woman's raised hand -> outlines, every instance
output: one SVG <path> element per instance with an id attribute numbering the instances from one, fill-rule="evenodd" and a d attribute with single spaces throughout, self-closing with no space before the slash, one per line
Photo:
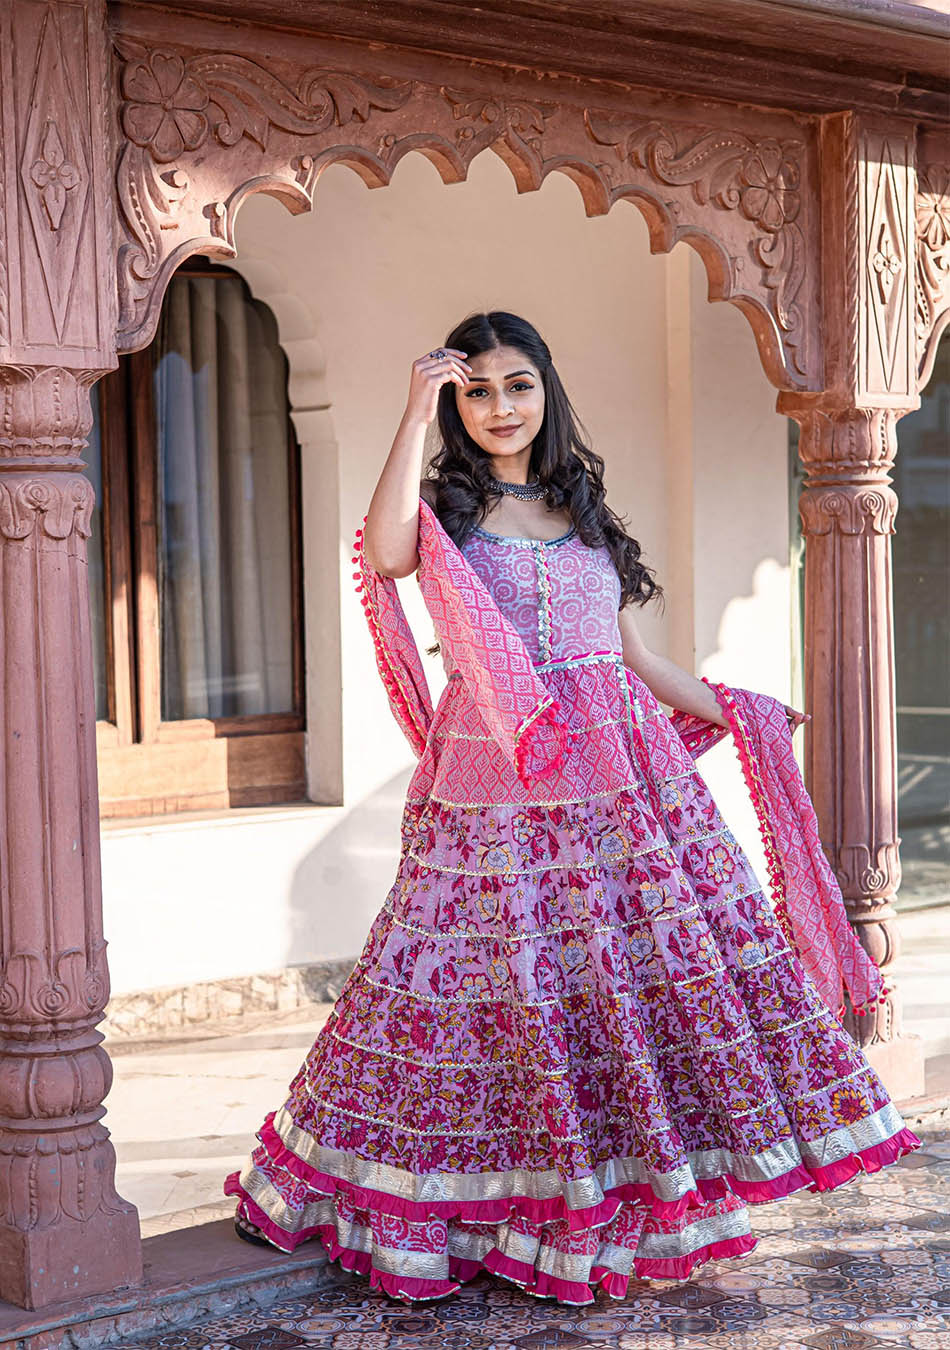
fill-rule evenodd
<path id="1" fill-rule="evenodd" d="M 786 711 L 786 715 L 789 723 L 789 728 L 790 732 L 794 733 L 798 726 L 811 719 L 811 714 L 801 712 L 793 708 L 789 705 L 783 705 Z"/>
<path id="2" fill-rule="evenodd" d="M 417 568 L 419 561 L 417 547 L 420 482 L 425 448 L 426 429 L 436 417 L 439 389 L 450 381 L 462 386 L 467 384 L 472 369 L 465 359 L 466 353 L 440 347 L 413 362 L 407 405 L 369 506 L 363 534 L 364 554 L 371 567 L 385 576 L 404 577 Z"/>
<path id="3" fill-rule="evenodd" d="M 466 353 L 456 349 L 438 348 L 413 362 L 411 374 L 409 394 L 405 416 L 407 420 L 427 426 L 435 419 L 439 392 L 442 386 L 451 380 L 462 387 L 468 382 L 472 368 L 465 360 Z"/>

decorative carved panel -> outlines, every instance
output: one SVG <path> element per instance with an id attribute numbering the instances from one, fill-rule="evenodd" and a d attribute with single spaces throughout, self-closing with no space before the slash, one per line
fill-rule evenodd
<path id="1" fill-rule="evenodd" d="M 913 324 L 914 190 L 914 135 L 898 125 L 882 131 L 862 126 L 857 133 L 857 210 L 859 289 L 857 336 L 857 387 L 861 398 L 884 397 L 907 400 L 916 394 L 916 355 Z"/>
<path id="2" fill-rule="evenodd" d="M 402 156 L 416 150 L 433 161 L 445 182 L 463 181 L 474 156 L 489 148 L 506 160 L 520 191 L 536 190 L 550 171 L 563 171 L 577 183 L 589 215 L 603 214 L 622 198 L 636 202 L 648 222 L 653 252 L 666 251 L 686 237 L 705 259 L 713 297 L 734 301 L 750 319 L 770 378 L 784 388 L 819 388 L 817 248 L 813 216 L 815 193 L 805 125 L 777 115 L 751 114 L 704 105 L 701 119 L 680 99 L 675 114 L 658 120 L 653 104 L 631 90 L 623 98 L 624 112 L 583 102 L 582 92 L 548 79 L 468 72 L 471 87 L 454 77 L 440 84 L 402 73 L 395 54 L 383 73 L 334 68 L 316 39 L 300 38 L 295 60 L 178 48 L 120 32 L 115 37 L 120 136 L 117 181 L 121 235 L 118 269 L 121 349 L 130 350 L 150 341 L 168 276 L 193 251 L 234 256 L 234 216 L 247 194 L 264 189 L 282 198 L 293 211 L 309 210 L 319 175 L 331 162 L 346 162 L 372 187 L 386 185 Z"/>
<path id="3" fill-rule="evenodd" d="M 916 217 L 916 343 L 918 370 L 918 387 L 923 387 L 929 379 L 938 340 L 950 319 L 950 150 L 945 139 L 921 138 L 918 155 Z"/>
<path id="4" fill-rule="evenodd" d="M 109 216 L 105 209 L 107 149 L 102 133 L 105 59 L 101 4 L 56 0 L 9 0 L 0 7 L 0 280 L 0 359 L 30 364 L 104 368 L 115 362 L 112 335 L 114 279 Z"/>
<path id="5" fill-rule="evenodd" d="M 772 297 L 771 311 L 794 375 L 808 374 L 811 336 L 803 320 L 802 295 L 807 250 L 800 223 L 805 146 L 801 140 L 754 139 L 748 135 L 711 130 L 700 126 L 673 126 L 653 121 L 620 130 L 589 114 L 588 127 L 597 143 L 615 146 L 623 163 L 647 171 L 657 182 L 675 187 L 688 187 L 697 206 L 735 213 L 752 225 L 745 254 L 740 253 L 731 259 L 736 284 L 745 281 L 753 266 Z M 675 216 L 681 214 L 682 206 L 676 201 L 667 204 Z"/>

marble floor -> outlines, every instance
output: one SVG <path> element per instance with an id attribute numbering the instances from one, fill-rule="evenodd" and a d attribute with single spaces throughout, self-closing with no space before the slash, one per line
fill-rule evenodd
<path id="1" fill-rule="evenodd" d="M 368 1290 L 367 1281 L 330 1267 L 334 1278 L 312 1295 L 127 1343 L 124 1350 L 291 1350 L 297 1347 L 355 1350 L 442 1347 L 446 1350 L 589 1350 L 665 1350 L 674 1347 L 779 1350 L 857 1350 L 901 1346 L 927 1350 L 950 1350 L 950 1132 L 924 1135 L 924 1148 L 879 1173 L 860 1177 L 823 1197 L 807 1191 L 752 1210 L 757 1246 L 747 1257 L 701 1267 L 688 1282 L 634 1281 L 621 1302 L 600 1294 L 592 1305 L 576 1309 L 528 1295 L 510 1282 L 484 1274 L 446 1300 L 408 1305 Z"/>

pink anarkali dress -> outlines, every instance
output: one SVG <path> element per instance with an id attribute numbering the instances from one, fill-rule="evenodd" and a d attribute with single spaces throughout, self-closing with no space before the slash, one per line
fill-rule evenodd
<path id="1" fill-rule="evenodd" d="M 247 1165 L 224 1182 L 244 1216 L 284 1251 L 316 1237 L 340 1263 L 399 1300 L 440 1299 L 485 1269 L 566 1304 L 590 1304 L 597 1286 L 622 1299 L 632 1278 L 684 1279 L 706 1262 L 751 1252 L 750 1208 L 804 1188 L 827 1191 L 919 1147 L 870 1065 L 808 973 L 774 904 L 721 815 L 683 739 L 648 687 L 623 664 L 618 619 L 620 582 L 607 549 L 587 547 L 573 529 L 547 542 L 475 531 L 457 551 L 423 502 L 420 507 L 420 578 L 440 639 L 449 678 L 434 710 L 419 689 L 420 666 L 397 666 L 394 588 L 362 565 L 367 613 L 391 700 L 420 756 L 405 801 L 397 875 L 355 967 L 279 1109 L 267 1116 Z M 527 686 L 541 691 L 535 729 L 565 730 L 543 774 L 532 778 L 515 735 L 515 753 L 499 729 Z M 484 646 L 476 660 L 459 635 L 467 622 Z"/>

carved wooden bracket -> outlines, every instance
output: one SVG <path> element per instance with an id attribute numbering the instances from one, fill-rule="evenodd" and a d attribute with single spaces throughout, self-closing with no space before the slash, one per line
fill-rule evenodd
<path id="1" fill-rule="evenodd" d="M 372 187 L 386 185 L 402 156 L 417 150 L 433 162 L 445 182 L 464 181 L 473 157 L 489 147 L 507 162 L 520 192 L 538 188 L 549 172 L 563 171 L 577 184 L 589 215 L 604 214 L 619 200 L 633 200 L 647 220 L 653 252 L 667 251 L 686 237 L 706 261 L 712 298 L 731 300 L 750 318 L 768 375 L 780 388 L 819 388 L 817 230 L 803 224 L 816 197 L 803 128 L 790 119 L 778 120 L 792 134 L 754 136 L 740 126 L 726 127 L 699 118 L 658 121 L 651 106 L 638 116 L 633 91 L 625 115 L 555 98 L 521 98 L 499 79 L 497 93 L 328 69 L 265 65 L 244 55 L 159 49 L 122 34 L 116 38 L 120 133 L 117 179 L 121 237 L 119 252 L 120 348 L 127 351 L 150 341 L 167 279 L 184 258 L 197 251 L 234 256 L 234 217 L 247 194 L 267 190 L 297 212 L 311 208 L 316 180 L 329 163 L 346 162 Z"/>
<path id="2" fill-rule="evenodd" d="M 916 305 L 915 312 L 918 362 L 918 387 L 922 388 L 929 380 L 939 339 L 950 320 L 950 154 L 945 145 L 933 145 L 928 138 L 922 138 L 918 156 L 916 214 Z"/>

